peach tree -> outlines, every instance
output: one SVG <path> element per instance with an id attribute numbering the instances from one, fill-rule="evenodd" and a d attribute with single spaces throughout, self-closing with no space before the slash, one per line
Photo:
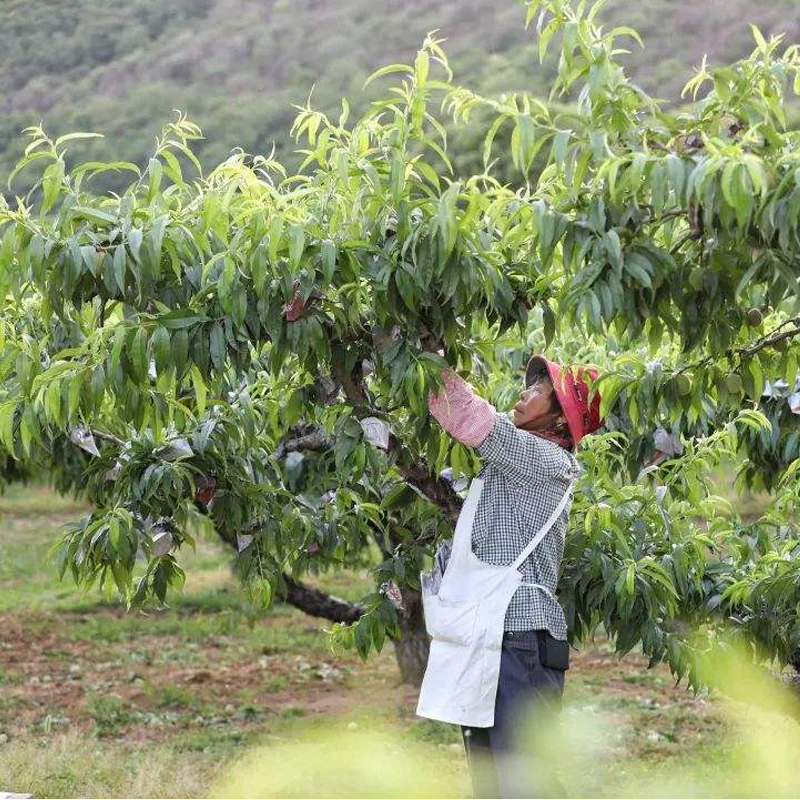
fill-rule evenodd
<path id="1" fill-rule="evenodd" d="M 797 139 L 784 114 L 789 92 L 800 93 L 800 52 L 754 30 L 755 48 L 749 58 L 712 70 L 705 62 L 687 84 L 685 108 L 668 111 L 625 76 L 619 40 L 638 41 L 632 28 L 603 29 L 595 17 L 602 3 L 535 0 L 525 5 L 542 54 L 560 46 L 558 70 L 549 102 L 521 94 L 487 99 L 454 84 L 440 41 L 429 35 L 413 64 L 388 65 L 369 79 L 396 78 L 385 97 L 352 122 L 345 100 L 338 120 L 301 106 L 292 130 L 306 159 L 297 174 L 288 175 L 273 158 L 236 152 L 206 176 L 190 147 L 201 131 L 183 115 L 165 126 L 148 163 L 66 163 L 71 134 L 52 140 L 38 125 L 17 168 L 41 170 L 35 193 L 0 206 L 0 449 L 6 462 L 47 466 L 90 497 L 94 511 L 64 532 L 58 567 L 82 585 L 113 583 L 131 607 L 164 600 L 184 582 L 178 556 L 202 518 L 230 545 L 242 584 L 255 607 L 266 609 L 278 595 L 333 621 L 333 640 L 366 655 L 392 639 L 404 677 L 418 680 L 427 653 L 416 578 L 436 542 L 452 533 L 467 479 L 480 468 L 474 453 L 449 439 L 429 417 L 426 400 L 445 364 L 462 372 L 501 409 L 510 406 L 527 353 L 545 348 L 556 360 L 597 363 L 606 427 L 578 450 L 586 469 L 573 508 L 560 592 L 576 643 L 603 624 L 621 653 L 636 646 L 697 686 L 696 654 L 730 625 L 758 656 L 790 661 L 799 645 L 797 535 L 792 512 L 798 486 L 796 247 L 800 184 Z M 494 115 L 484 143 L 485 171 L 466 180 L 452 179 L 444 122 L 467 126 L 476 108 Z M 741 483 L 772 493 L 766 513 L 744 522 L 715 491 L 709 475 L 722 459 L 738 461 Z M 301 582 L 303 575 L 344 566 L 371 568 L 376 588 L 356 604 L 339 601 Z M 106 169 L 131 172 L 131 184 L 121 195 L 97 196 L 90 179 Z M 493 159 L 509 156 L 522 181 L 512 190 L 493 177 Z M 493 143 L 504 129 L 511 153 L 496 153 Z"/>

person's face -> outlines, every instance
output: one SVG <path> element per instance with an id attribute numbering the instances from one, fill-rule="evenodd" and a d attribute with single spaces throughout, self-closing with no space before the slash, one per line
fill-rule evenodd
<path id="1" fill-rule="evenodd" d="M 531 431 L 543 432 L 553 430 L 564 423 L 564 417 L 555 395 L 553 386 L 548 376 L 543 375 L 538 378 L 527 388 L 522 391 L 519 399 L 513 410 L 513 421 L 516 427 Z"/>

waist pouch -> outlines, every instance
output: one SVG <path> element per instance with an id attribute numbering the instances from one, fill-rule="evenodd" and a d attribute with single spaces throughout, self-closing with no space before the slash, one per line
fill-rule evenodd
<path id="1" fill-rule="evenodd" d="M 569 641 L 556 639 L 547 631 L 539 631 L 539 651 L 540 663 L 547 668 L 564 671 L 569 668 Z"/>
<path id="2" fill-rule="evenodd" d="M 539 663 L 546 668 L 564 671 L 569 668 L 569 641 L 556 639 L 548 630 L 540 629 L 504 633 L 504 642 L 514 643 L 510 646 L 523 649 L 536 650 L 538 654 Z"/>

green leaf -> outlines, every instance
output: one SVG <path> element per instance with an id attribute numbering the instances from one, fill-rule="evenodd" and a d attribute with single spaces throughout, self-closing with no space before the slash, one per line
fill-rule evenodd
<path id="1" fill-rule="evenodd" d="M 729 160 L 724 169 L 722 175 L 721 184 L 724 198 L 731 207 L 736 207 L 736 202 L 734 197 L 733 182 L 737 171 L 740 166 L 740 162 L 733 160 Z"/>
<path id="2" fill-rule="evenodd" d="M 305 231 L 302 225 L 292 224 L 289 230 L 289 258 L 290 264 L 293 269 L 297 268 L 300 262 L 303 252 L 305 244 Z"/>
<path id="3" fill-rule="evenodd" d="M 603 236 L 607 253 L 611 263 L 617 271 L 620 275 L 623 267 L 623 257 L 621 243 L 617 231 L 612 229 L 606 232 Z"/>
<path id="4" fill-rule="evenodd" d="M 131 363 L 134 369 L 136 382 L 145 383 L 148 381 L 149 364 L 147 354 L 147 333 L 146 329 L 142 327 L 135 332 L 131 349 L 130 357 Z"/>
<path id="5" fill-rule="evenodd" d="M 213 364 L 220 371 L 224 368 L 227 352 L 224 330 L 219 322 L 215 322 L 212 328 L 210 338 L 210 353 Z"/>
<path id="6" fill-rule="evenodd" d="M 627 568 L 626 579 L 626 591 L 629 596 L 633 596 L 635 587 L 635 579 L 636 571 L 635 564 L 631 563 Z"/>
<path id="7" fill-rule="evenodd" d="M 124 296 L 125 288 L 125 280 L 127 261 L 127 253 L 124 245 L 119 245 L 114 249 L 113 263 L 115 279 L 120 294 Z"/>
<path id="8" fill-rule="evenodd" d="M 392 510 L 400 506 L 405 506 L 416 498 L 412 489 L 407 484 L 401 483 L 396 485 L 385 494 L 381 502 L 381 508 L 386 511 Z"/>
<path id="9" fill-rule="evenodd" d="M 98 364 L 92 371 L 91 383 L 90 385 L 92 401 L 94 407 L 100 407 L 105 389 L 106 380 L 105 371 L 102 364 Z M 74 381 L 70 383 L 70 395 L 72 394 Z M 68 416 L 69 414 L 69 405 L 68 407 Z"/>
<path id="10" fill-rule="evenodd" d="M 171 364 L 170 351 L 170 335 L 165 327 L 159 326 L 156 330 L 151 338 L 150 344 L 156 367 L 157 372 L 159 375 L 166 372 L 169 368 Z"/>
<path id="11" fill-rule="evenodd" d="M 536 126 L 532 118 L 529 114 L 520 114 L 516 120 L 516 125 L 519 132 L 518 142 L 519 140 L 520 154 L 519 161 L 524 172 L 527 172 L 530 168 L 532 160 L 533 150 L 536 143 L 536 135 L 537 131 Z"/>
<path id="12" fill-rule="evenodd" d="M 553 339 L 555 332 L 556 321 L 554 312 L 548 303 L 543 303 L 542 307 L 543 311 L 543 331 L 545 339 L 545 344 L 549 346 Z"/>
<path id="13" fill-rule="evenodd" d="M 336 245 L 330 240 L 322 240 L 320 247 L 321 261 L 323 269 L 324 279 L 326 284 L 330 283 L 333 278 L 336 266 L 337 250 Z"/>
<path id="14" fill-rule="evenodd" d="M 83 217 L 93 222 L 100 224 L 115 224 L 119 221 L 116 216 L 108 212 L 103 211 L 99 209 L 82 206 L 72 206 L 70 209 L 70 214 L 76 217 Z"/>
<path id="15" fill-rule="evenodd" d="M 14 453 L 13 422 L 16 405 L 13 401 L 0 406 L 0 440 L 5 446 L 9 453 Z"/>
<path id="16" fill-rule="evenodd" d="M 373 618 L 372 634 L 376 651 L 376 652 L 380 653 L 384 645 L 386 632 L 383 623 L 374 615 Z"/>
<path id="17" fill-rule="evenodd" d="M 424 87 L 427 81 L 429 70 L 429 57 L 428 53 L 421 49 L 417 54 L 415 62 L 415 79 L 417 86 Z"/>
<path id="18" fill-rule="evenodd" d="M 413 73 L 414 72 L 413 68 L 405 64 L 391 64 L 383 67 L 370 74 L 363 84 L 362 89 L 367 87 L 373 81 L 385 75 L 400 72 L 404 72 Z"/>
<path id="19" fill-rule="evenodd" d="M 104 138 L 103 134 L 91 132 L 73 132 L 60 136 L 55 140 L 54 145 L 57 149 L 59 145 L 68 141 L 79 139 L 100 138 Z"/>
<path id="20" fill-rule="evenodd" d="M 354 640 L 357 651 L 362 660 L 366 660 L 368 655 L 371 642 L 369 630 L 369 621 L 366 615 L 360 618 L 355 625 L 355 633 Z"/>
<path id="21" fill-rule="evenodd" d="M 561 22 L 559 18 L 555 18 L 546 26 L 539 36 L 538 49 L 540 64 L 543 62 L 548 47 L 550 42 L 557 31 L 561 26 Z"/>
<path id="22" fill-rule="evenodd" d="M 631 165 L 626 174 L 626 183 L 632 196 L 636 196 L 642 187 L 641 186 L 643 173 L 648 161 L 648 157 L 643 153 L 636 153 L 633 158 Z"/>
<path id="23" fill-rule="evenodd" d="M 600 407 L 599 411 L 601 418 L 605 418 L 613 408 L 616 401 L 626 384 L 622 381 L 613 377 L 608 377 L 598 388 L 600 395 Z"/>
<path id="24" fill-rule="evenodd" d="M 666 159 L 666 168 L 669 184 L 675 195 L 676 202 L 679 206 L 684 204 L 683 194 L 685 186 L 685 172 L 683 160 L 677 154 L 670 154 Z"/>
<path id="25" fill-rule="evenodd" d="M 156 158 L 151 158 L 148 163 L 148 172 L 150 177 L 147 202 L 152 203 L 153 198 L 159 193 L 163 172 L 163 167 L 160 161 Z"/>
<path id="26" fill-rule="evenodd" d="M 60 425 L 62 421 L 61 392 L 61 385 L 60 380 L 56 379 L 49 383 L 45 391 L 45 407 L 49 417 L 56 425 Z"/>
<path id="27" fill-rule="evenodd" d="M 188 361 L 189 343 L 189 336 L 188 331 L 184 328 L 180 328 L 171 336 L 172 354 L 172 360 L 175 366 L 176 375 L 179 377 L 183 375 L 185 369 Z"/>
<path id="28" fill-rule="evenodd" d="M 767 432 L 772 431 L 772 424 L 768 418 L 761 412 L 756 409 L 741 409 L 738 414 L 735 421 L 744 423 L 744 424 L 757 430 L 763 430 Z"/>
<path id="29" fill-rule="evenodd" d="M 754 24 L 750 23 L 751 30 L 758 47 L 762 52 L 766 52 L 767 48 L 767 44 L 759 28 Z"/>
<path id="30" fill-rule="evenodd" d="M 117 162 L 110 162 L 91 161 L 82 163 L 71 170 L 71 177 L 78 178 L 84 173 L 91 172 L 90 178 L 98 174 L 109 171 L 130 171 L 140 176 L 140 170 L 138 166 L 130 162 L 119 161 Z"/>
<path id="31" fill-rule="evenodd" d="M 201 417 L 205 412 L 206 407 L 207 389 L 204 379 L 196 364 L 192 364 L 191 369 L 192 380 L 195 392 L 198 413 Z"/>
<path id="32" fill-rule="evenodd" d="M 798 369 L 798 362 L 796 354 L 793 350 L 789 350 L 787 357 L 786 379 L 790 387 L 794 387 Z"/>
<path id="33" fill-rule="evenodd" d="M 178 161 L 175 155 L 167 149 L 164 149 L 159 152 L 159 156 L 166 162 L 163 169 L 175 185 L 184 187 L 185 183 L 182 177 L 182 170 Z"/>
<path id="34" fill-rule="evenodd" d="M 2 280 L 10 273 L 10 269 L 14 256 L 16 245 L 16 226 L 12 224 L 5 229 L 0 247 L 0 287 L 3 286 Z"/>
<path id="35" fill-rule="evenodd" d="M 417 309 L 417 299 L 413 280 L 402 266 L 397 268 L 393 274 L 395 283 L 404 303 L 411 312 Z"/>
<path id="36" fill-rule="evenodd" d="M 614 38 L 625 35 L 634 38 L 637 43 L 643 48 L 644 46 L 640 36 L 636 30 L 628 26 L 619 26 L 612 29 L 606 36 L 606 38 Z"/>
<path id="37" fill-rule="evenodd" d="M 497 133 L 500 127 L 506 120 L 510 118 L 508 115 L 499 115 L 493 122 L 488 130 L 484 140 L 483 149 L 483 158 L 484 166 L 488 168 L 492 144 Z"/>
<path id="38" fill-rule="evenodd" d="M 440 188 L 440 182 L 438 174 L 430 165 L 423 161 L 419 160 L 414 165 L 415 170 L 418 170 L 423 176 L 435 189 L 438 192 Z"/>
<path id="39" fill-rule="evenodd" d="M 8 188 L 10 189 L 14 178 L 23 168 L 32 162 L 43 158 L 52 159 L 53 157 L 49 151 L 38 151 L 24 157 L 18 161 L 9 176 L 7 183 Z"/>
<path id="40" fill-rule="evenodd" d="M 45 214 L 52 207 L 59 195 L 63 187 L 63 181 L 65 174 L 65 163 L 60 159 L 51 164 L 45 169 L 42 184 L 43 192 L 42 213 Z"/>
<path id="41" fill-rule="evenodd" d="M 760 261 L 756 261 L 751 265 L 738 282 L 735 292 L 735 296 L 738 298 L 742 296 L 743 292 L 749 288 L 752 280 L 756 274 L 761 269 L 762 265 Z"/>
<path id="42" fill-rule="evenodd" d="M 460 182 L 454 182 L 441 197 L 439 203 L 436 215 L 436 222 L 442 241 L 443 257 L 447 258 L 455 247 L 457 235 L 456 206 L 461 187 Z"/>
<path id="43" fill-rule="evenodd" d="M 112 364 L 115 370 L 121 362 L 121 354 L 125 344 L 127 331 L 124 325 L 117 325 L 114 331 L 112 353 Z"/>
<path id="44" fill-rule="evenodd" d="M 119 551 L 120 535 L 120 521 L 116 516 L 112 516 L 109 521 L 108 528 L 108 536 L 109 542 L 115 553 Z"/>
<path id="45" fill-rule="evenodd" d="M 649 261 L 639 253 L 631 252 L 626 255 L 624 266 L 625 271 L 637 280 L 641 284 L 648 288 L 652 288 L 652 284 L 649 272 L 652 268 Z"/>
<path id="46" fill-rule="evenodd" d="M 132 228 L 128 235 L 128 244 L 131 254 L 135 261 L 139 262 L 140 258 L 140 251 L 143 238 L 143 233 L 141 229 L 137 228 Z"/>
<path id="47" fill-rule="evenodd" d="M 748 368 L 753 378 L 753 395 L 751 399 L 758 400 L 763 392 L 764 388 L 764 374 L 758 358 L 754 356 L 749 360 Z"/>
<path id="48" fill-rule="evenodd" d="M 158 279 L 161 273 L 160 264 L 162 249 L 163 238 L 169 218 L 166 214 L 160 216 L 153 224 L 146 236 L 146 250 L 150 269 L 155 278 Z"/>
<path id="49" fill-rule="evenodd" d="M 44 267 L 44 238 L 38 233 L 32 237 L 29 245 L 27 254 L 29 267 L 34 280 L 43 290 L 46 286 L 46 277 Z M 0 344 L 0 353 L 4 350 Z"/>
<path id="50" fill-rule="evenodd" d="M 572 130 L 558 130 L 554 136 L 551 150 L 553 159 L 558 165 L 563 167 L 566 158 L 568 145 L 572 134 Z"/>
<path id="51" fill-rule="evenodd" d="M 667 173 L 664 166 L 664 162 L 660 163 L 656 162 L 651 171 L 650 176 L 650 182 L 651 202 L 655 214 L 659 215 L 663 212 L 666 201 L 667 177 Z"/>
<path id="52" fill-rule="evenodd" d="M 183 329 L 207 321 L 208 317 L 204 315 L 200 315 L 195 312 L 188 309 L 175 309 L 166 314 L 158 317 L 158 323 L 169 329 Z"/>
<path id="53" fill-rule="evenodd" d="M 45 371 L 36 376 L 32 384 L 32 392 L 36 392 L 38 388 L 47 384 L 60 375 L 67 371 L 72 370 L 75 366 L 74 362 L 67 360 L 54 360 Z"/>

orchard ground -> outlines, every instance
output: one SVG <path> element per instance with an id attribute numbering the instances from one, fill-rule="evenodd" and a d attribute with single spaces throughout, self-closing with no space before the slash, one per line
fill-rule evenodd
<path id="1" fill-rule="evenodd" d="M 364 665 L 355 654 L 333 655 L 327 647 L 326 623 L 282 604 L 250 627 L 220 544 L 209 539 L 199 542 L 196 554 L 186 554 L 187 584 L 183 594 L 172 598 L 170 610 L 143 615 L 129 612 L 95 592 L 83 596 L 69 581 L 59 584 L 54 566 L 43 563 L 47 548 L 59 536 L 59 525 L 84 513 L 84 507 L 41 486 L 13 486 L 0 501 L 0 791 L 30 792 L 39 797 L 161 796 L 200 797 L 250 745 L 288 742 L 322 719 L 341 727 L 342 735 L 377 720 L 396 725 L 407 736 L 437 752 L 466 796 L 470 795 L 459 729 L 415 717 L 416 689 L 400 685 L 391 644 Z M 596 770 L 564 776 L 571 795 L 633 796 L 642 777 L 688 769 L 705 771 L 712 780 L 732 736 L 714 697 L 696 697 L 674 683 L 665 667 L 648 670 L 640 653 L 617 659 L 608 642 L 601 638 L 574 656 L 565 698 L 566 710 L 582 710 L 605 720 L 611 733 Z M 341 596 L 357 600 L 369 582 L 366 573 L 341 573 L 310 581 Z M 756 512 L 760 499 L 750 497 L 751 511 Z"/>

